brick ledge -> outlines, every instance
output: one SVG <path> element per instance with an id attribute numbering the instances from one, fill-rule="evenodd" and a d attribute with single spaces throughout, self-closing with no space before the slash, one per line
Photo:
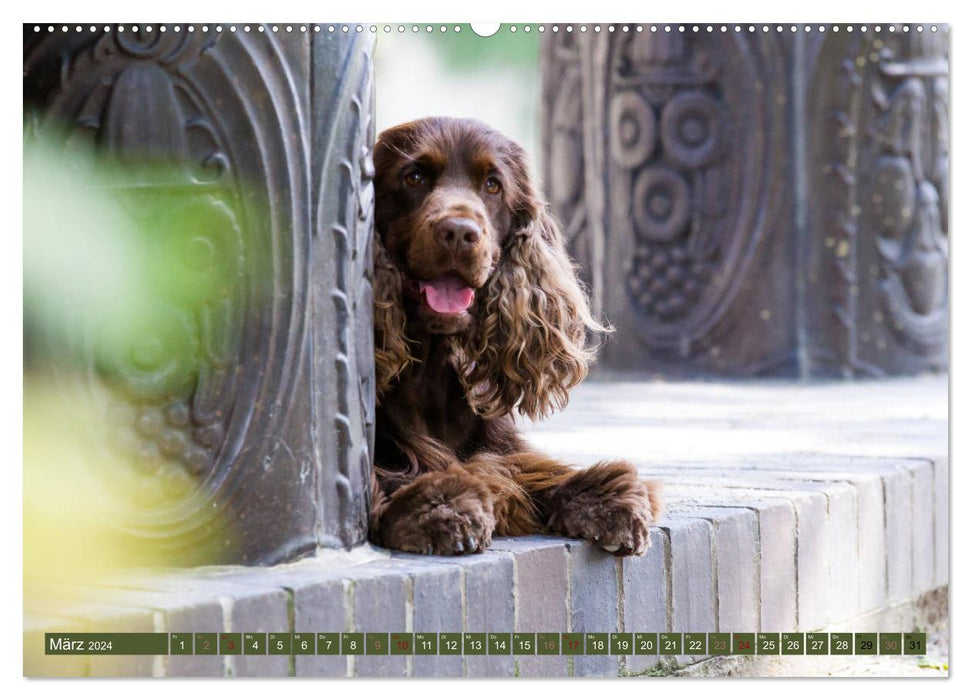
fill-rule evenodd
<path id="1" fill-rule="evenodd" d="M 499 657 L 482 656 L 48 657 L 37 654 L 44 630 L 179 631 L 766 631 L 821 630 L 897 610 L 900 625 L 917 619 L 915 600 L 930 591 L 943 590 L 948 581 L 947 383 L 942 377 L 869 383 L 818 385 L 725 385 L 589 384 L 578 390 L 570 409 L 553 421 L 531 429 L 533 443 L 580 463 L 592 456 L 633 455 L 643 475 L 664 481 L 668 511 L 652 530 L 652 547 L 643 558 L 616 559 L 581 542 L 551 537 L 499 538 L 485 554 L 462 557 L 418 557 L 363 547 L 350 553 L 328 552 L 304 562 L 271 568 L 218 567 L 141 574 L 96 589 L 46 590 L 40 600 L 31 594 L 25 616 L 25 675 L 164 676 L 612 676 L 650 673 L 662 660 L 655 656 Z M 736 449 L 762 436 L 772 440 L 772 450 Z M 673 659 L 675 667 L 696 664 L 703 659 L 686 655 Z M 706 454 L 708 436 L 723 443 L 716 456 Z M 780 433 L 789 435 L 793 450 L 776 449 Z M 682 440 L 685 434 L 697 435 L 698 449 Z"/>

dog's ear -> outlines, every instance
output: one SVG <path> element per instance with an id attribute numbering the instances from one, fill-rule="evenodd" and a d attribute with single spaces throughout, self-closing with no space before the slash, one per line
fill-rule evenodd
<path id="1" fill-rule="evenodd" d="M 379 404 L 382 396 L 389 388 L 394 380 L 413 360 L 406 332 L 407 321 L 403 304 L 403 292 L 404 276 L 389 254 L 383 242 L 382 234 L 387 212 L 392 205 L 393 195 L 392 180 L 400 150 L 398 142 L 410 136 L 409 124 L 382 132 L 375 145 L 374 156 L 376 173 L 375 180 L 375 229 L 372 244 L 373 272 L 373 316 L 376 375 L 376 398 Z"/>
<path id="2" fill-rule="evenodd" d="M 514 181 L 506 185 L 512 224 L 504 245 L 500 262 L 485 288 L 475 327 L 470 334 L 457 341 L 456 355 L 470 403 L 481 416 L 494 417 L 516 410 L 535 420 L 565 406 L 571 389 L 584 378 L 596 351 L 588 345 L 587 332 L 607 332 L 607 328 L 592 316 L 587 297 L 564 246 L 563 238 L 554 219 L 533 186 L 524 150 L 512 143 L 507 158 Z"/>
<path id="3" fill-rule="evenodd" d="M 374 308 L 373 312 L 375 356 L 376 392 L 378 402 L 394 380 L 413 360 L 409 350 L 409 344 L 406 334 L 406 319 L 402 297 L 403 278 L 401 273 L 391 260 L 379 238 L 375 236 L 373 251 Z"/>

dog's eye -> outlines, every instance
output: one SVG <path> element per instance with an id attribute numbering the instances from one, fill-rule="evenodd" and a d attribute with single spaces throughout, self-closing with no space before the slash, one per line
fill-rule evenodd
<path id="1" fill-rule="evenodd" d="M 405 176 L 404 181 L 408 187 L 417 187 L 425 183 L 425 177 L 423 173 L 419 171 L 412 171 Z"/>
<path id="2" fill-rule="evenodd" d="M 498 194 L 501 190 L 501 183 L 494 177 L 488 177 L 485 182 L 485 190 L 488 194 L 493 195 Z"/>

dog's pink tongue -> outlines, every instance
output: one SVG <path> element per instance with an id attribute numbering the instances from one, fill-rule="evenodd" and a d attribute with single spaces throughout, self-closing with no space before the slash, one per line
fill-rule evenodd
<path id="1" fill-rule="evenodd" d="M 420 289 L 424 294 L 429 307 L 437 313 L 450 314 L 462 312 L 470 307 L 474 298 L 474 290 L 466 285 L 458 278 L 451 276 L 445 276 L 433 281 L 425 282 L 419 282 Z"/>

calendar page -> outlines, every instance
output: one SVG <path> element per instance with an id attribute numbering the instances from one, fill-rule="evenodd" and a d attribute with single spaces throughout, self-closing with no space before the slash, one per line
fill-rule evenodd
<path id="1" fill-rule="evenodd" d="M 950 26 L 947 22 L 766 23 L 717 21 L 168 23 L 31 22 L 23 30 L 23 675 L 27 677 L 600 678 L 707 677 L 949 676 Z M 362 6 L 314 7 L 289 16 L 301 17 L 383 19 Z M 651 20 L 648 4 L 628 18 Z"/>

